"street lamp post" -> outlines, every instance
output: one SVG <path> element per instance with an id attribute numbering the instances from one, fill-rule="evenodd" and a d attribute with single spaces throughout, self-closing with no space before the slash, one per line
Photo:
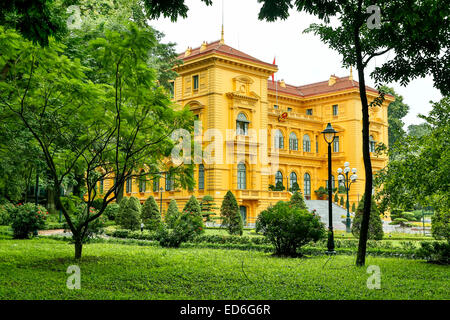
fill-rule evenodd
<path id="1" fill-rule="evenodd" d="M 345 162 L 344 165 L 344 169 L 343 171 L 340 167 L 337 171 L 338 173 L 338 182 L 342 181 L 344 185 L 346 191 L 347 199 L 346 206 L 347 210 L 346 225 L 346 232 L 349 233 L 351 232 L 351 222 L 349 210 L 349 195 L 350 185 L 355 182 L 356 182 L 357 177 L 356 172 L 357 172 L 356 168 L 352 168 L 352 173 L 353 173 L 349 178 L 350 166 L 349 162 Z"/>
<path id="2" fill-rule="evenodd" d="M 332 181 L 331 183 L 332 170 L 331 145 L 335 138 L 337 132 L 331 125 L 331 123 L 328 123 L 326 129 L 322 133 L 324 136 L 324 138 L 328 145 L 328 196 L 329 218 L 329 226 L 328 237 L 327 250 L 327 254 L 335 254 L 335 249 L 334 238 L 332 220 Z"/>

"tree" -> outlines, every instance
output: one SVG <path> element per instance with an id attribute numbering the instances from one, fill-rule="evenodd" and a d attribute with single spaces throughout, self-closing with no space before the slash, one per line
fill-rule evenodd
<path id="1" fill-rule="evenodd" d="M 355 202 L 352 204 L 351 212 L 353 212 L 354 213 L 356 209 Z"/>
<path id="2" fill-rule="evenodd" d="M 221 206 L 220 213 L 222 217 L 222 224 L 225 225 L 228 231 L 231 235 L 235 234 L 239 235 L 243 235 L 243 223 L 242 218 L 240 214 L 239 207 L 236 199 L 234 195 L 231 191 L 227 191 L 227 192 L 224 198 Z"/>
<path id="3" fill-rule="evenodd" d="M 380 240 L 382 239 L 384 234 L 383 229 L 383 225 L 378 209 L 374 200 L 374 198 L 371 202 L 371 209 L 370 214 L 371 212 L 368 236 L 369 239 Z M 365 195 L 363 195 L 360 201 L 356 210 L 351 229 L 352 233 L 355 237 L 359 237 L 361 230 L 361 226 L 363 217 L 364 207 L 363 207 L 365 203 L 364 200 Z"/>
<path id="4" fill-rule="evenodd" d="M 149 196 L 145 202 L 142 208 L 141 217 L 141 219 L 147 229 L 151 230 L 155 230 L 159 228 L 159 226 L 161 223 L 161 214 L 159 211 L 158 206 L 153 196 Z"/>
<path id="5" fill-rule="evenodd" d="M 173 229 L 175 225 L 175 221 L 179 218 L 180 214 L 177 204 L 175 199 L 171 199 L 170 203 L 169 204 L 168 209 L 165 216 L 165 222 L 168 226 L 169 228 Z"/>
<path id="6" fill-rule="evenodd" d="M 120 203 L 120 208 L 118 214 L 116 218 L 116 222 L 124 229 L 135 230 L 139 229 L 141 218 L 141 205 L 138 199 L 132 196 L 125 201 L 122 200 Z"/>
<path id="7" fill-rule="evenodd" d="M 334 200 L 334 201 L 337 205 L 339 202 L 339 198 L 338 193 L 335 193 Z"/>
<path id="8" fill-rule="evenodd" d="M 200 203 L 200 204 L 202 215 L 206 220 L 206 221 L 210 221 L 210 216 L 215 214 L 214 211 L 215 210 L 219 208 L 215 206 L 214 199 L 211 195 L 205 195 L 202 199 Z"/>
<path id="9" fill-rule="evenodd" d="M 321 40 L 340 53 L 345 66 L 357 65 L 359 84 L 359 91 L 362 109 L 363 137 L 363 156 L 365 171 L 365 195 L 371 195 L 372 189 L 372 168 L 369 147 L 369 106 L 376 106 L 382 104 L 384 97 L 384 92 L 380 92 L 379 96 L 369 104 L 366 93 L 365 76 L 365 68 L 372 59 L 391 51 L 395 51 L 395 58 L 388 60 L 374 71 L 373 76 L 378 80 L 383 79 L 384 81 L 399 80 L 404 83 L 417 76 L 431 72 L 435 77 L 435 84 L 443 93 L 450 89 L 449 75 L 441 60 L 450 61 L 450 53 L 442 56 L 442 52 L 449 52 L 450 37 L 446 36 L 449 32 L 450 25 L 447 23 L 450 7 L 438 0 L 432 1 L 420 2 L 409 0 L 387 0 L 377 1 L 377 5 L 383 14 L 381 23 L 377 23 L 373 16 L 373 1 L 367 0 L 346 1 L 318 0 L 308 0 L 294 1 L 293 5 L 291 0 L 258 0 L 263 3 L 259 13 L 259 18 L 274 22 L 277 18 L 286 19 L 289 15 L 289 9 L 295 6 L 298 11 L 303 11 L 318 16 L 325 24 L 313 24 L 305 31 L 314 33 L 320 36 Z M 366 196 L 365 211 L 363 216 L 356 265 L 361 266 L 365 264 L 365 260 L 371 203 L 371 196 Z M 330 17 L 336 17 L 339 22 L 335 28 L 330 22 Z"/>
<path id="10" fill-rule="evenodd" d="M 304 198 L 301 192 L 300 191 L 296 191 L 291 197 L 290 201 L 291 205 L 295 206 L 300 209 L 307 209 L 306 202 L 305 204 Z"/>
<path id="11" fill-rule="evenodd" d="M 96 61 L 97 73 L 102 74 L 101 81 L 94 83 L 86 78 L 84 72 L 88 70 L 76 60 L 72 61 L 62 54 L 62 46 L 51 40 L 47 48 L 39 47 L 15 34 L 0 28 L 0 37 L 8 37 L 10 46 L 5 48 L 6 58 L 16 61 L 15 68 L 9 70 L 5 81 L 0 83 L 0 114 L 12 118 L 32 134 L 33 138 L 42 150 L 53 190 L 60 190 L 65 181 L 81 171 L 84 175 L 86 190 L 85 201 L 88 209 L 97 195 L 96 186 L 101 179 L 115 179 L 108 190 L 104 190 L 103 205 L 94 215 L 90 215 L 88 210 L 74 223 L 62 203 L 59 192 L 55 192 L 55 204 L 60 207 L 74 238 L 76 259 L 81 257 L 83 243 L 86 239 L 89 223 L 100 217 L 108 204 L 116 198 L 118 189 L 126 179 L 141 176 L 134 168 L 150 168 L 145 174 L 154 174 L 164 169 L 176 173 L 182 186 L 193 184 L 192 169 L 187 166 L 166 168 L 163 161 L 175 144 L 169 136 L 175 129 L 182 128 L 192 131 L 192 115 L 187 109 L 173 110 L 166 90 L 156 84 L 154 70 L 147 65 L 148 53 L 155 43 L 155 38 L 151 32 L 141 30 L 131 23 L 122 31 L 107 30 L 104 37 L 93 40 L 89 43 L 90 57 Z"/>
<path id="12" fill-rule="evenodd" d="M 425 123 L 420 123 L 422 124 L 412 124 L 408 126 L 408 136 L 417 139 L 419 139 L 425 136 L 431 132 L 431 128 L 430 128 L 429 124 Z"/>

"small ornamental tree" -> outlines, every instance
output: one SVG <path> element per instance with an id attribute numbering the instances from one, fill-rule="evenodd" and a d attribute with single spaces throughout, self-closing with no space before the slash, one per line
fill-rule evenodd
<path id="1" fill-rule="evenodd" d="M 278 181 L 275 186 L 275 189 L 273 190 L 277 191 L 281 191 L 285 190 L 285 188 L 282 182 L 280 181 Z"/>
<path id="2" fill-rule="evenodd" d="M 39 205 L 37 206 L 31 203 L 27 203 L 23 205 L 19 204 L 15 209 L 11 211 L 10 221 L 13 232 L 13 237 L 17 239 L 27 239 L 31 235 L 39 230 L 45 226 L 45 221 L 48 214 L 47 210 L 43 207 Z"/>
<path id="3" fill-rule="evenodd" d="M 351 211 L 354 213 L 356 209 L 355 203 L 353 203 L 352 206 Z"/>
<path id="4" fill-rule="evenodd" d="M 339 202 L 339 200 L 338 193 L 335 193 L 334 197 L 334 201 L 337 205 Z"/>
<path id="5" fill-rule="evenodd" d="M 115 220 L 119 211 L 120 207 L 116 202 L 111 202 L 113 203 L 108 204 L 104 212 L 106 217 L 110 220 Z"/>
<path id="6" fill-rule="evenodd" d="M 161 224 L 161 215 L 159 211 L 158 206 L 153 196 L 149 196 L 145 202 L 142 208 L 141 217 L 141 219 L 147 229 L 152 230 L 156 230 L 158 229 L 160 224 Z"/>
<path id="7" fill-rule="evenodd" d="M 299 208 L 300 209 L 307 209 L 307 207 L 305 203 L 304 198 L 301 192 L 300 191 L 296 191 L 291 197 L 290 202 L 290 204 Z"/>
<path id="8" fill-rule="evenodd" d="M 211 195 L 205 195 L 202 199 L 202 200 L 200 204 L 202 215 L 205 219 L 205 221 L 210 221 L 210 216 L 213 215 L 214 215 L 214 210 L 218 209 L 219 208 L 215 206 L 214 199 Z"/>
<path id="9" fill-rule="evenodd" d="M 371 211 L 369 223 L 368 239 L 378 240 L 382 239 L 384 234 L 383 229 L 383 224 L 375 201 L 372 198 L 371 207 Z M 364 206 L 364 195 L 363 195 L 358 205 L 353 222 L 351 229 L 353 235 L 358 239 L 361 228 L 361 225 Z"/>
<path id="10" fill-rule="evenodd" d="M 236 199 L 234 195 L 231 191 L 228 191 L 225 196 L 221 206 L 220 212 L 222 217 L 222 224 L 226 226 L 229 234 L 234 235 L 242 235 L 243 231 L 243 223 L 242 218 L 239 211 L 239 207 Z"/>
<path id="11" fill-rule="evenodd" d="M 342 195 L 340 198 L 340 205 L 343 206 L 344 206 L 344 202 L 345 204 L 344 199 Z"/>
<path id="12" fill-rule="evenodd" d="M 124 229 L 135 230 L 139 229 L 140 223 L 141 206 L 139 200 L 135 197 L 131 197 L 127 199 L 124 197 L 120 203 L 120 207 L 118 215 L 116 219 L 117 223 Z"/>
<path id="13" fill-rule="evenodd" d="M 312 241 L 316 242 L 326 236 L 326 231 L 323 223 L 320 222 L 320 218 L 311 214 L 306 210 L 294 206 L 288 202 L 279 201 L 275 206 L 271 206 L 262 212 L 258 217 L 256 227 L 256 232 L 262 232 L 267 239 L 275 246 L 275 254 L 279 255 L 294 256 L 298 255 L 298 249 L 304 245 Z"/>
<path id="14" fill-rule="evenodd" d="M 175 225 L 176 220 L 180 217 L 180 213 L 175 199 L 171 199 L 164 220 L 168 227 L 168 228 L 173 229 Z"/>
<path id="15" fill-rule="evenodd" d="M 300 188 L 297 182 L 294 182 L 292 186 L 292 188 L 290 188 L 291 193 L 292 192 L 295 192 L 300 190 Z"/>

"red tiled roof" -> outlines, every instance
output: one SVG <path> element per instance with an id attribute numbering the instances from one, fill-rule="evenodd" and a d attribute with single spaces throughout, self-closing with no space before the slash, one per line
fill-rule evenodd
<path id="1" fill-rule="evenodd" d="M 185 61 L 213 52 L 233 57 L 235 57 L 254 62 L 274 67 L 277 67 L 277 65 L 269 64 L 271 63 L 264 62 L 249 55 L 243 52 L 233 48 L 225 44 L 221 44 L 219 40 L 211 43 L 207 43 L 206 48 L 200 52 L 200 47 L 192 49 L 190 54 L 185 58 L 185 52 L 179 54 L 178 59 Z"/>
<path id="2" fill-rule="evenodd" d="M 279 80 L 277 86 L 276 83 L 271 80 L 268 80 L 268 90 L 280 93 L 284 93 L 297 96 L 302 97 L 304 96 L 302 92 L 299 91 L 297 87 L 292 85 L 286 84 L 286 87 L 281 87 Z"/>

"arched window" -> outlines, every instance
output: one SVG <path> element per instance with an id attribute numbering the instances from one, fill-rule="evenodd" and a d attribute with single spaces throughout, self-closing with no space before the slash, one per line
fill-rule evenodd
<path id="1" fill-rule="evenodd" d="M 295 172 L 291 172 L 289 177 L 290 183 L 290 190 L 293 191 L 293 192 L 298 190 L 297 177 L 297 176 Z"/>
<path id="2" fill-rule="evenodd" d="M 305 198 L 309 200 L 311 195 L 311 178 L 309 174 L 307 173 L 305 173 L 304 176 L 304 194 Z"/>
<path id="3" fill-rule="evenodd" d="M 369 138 L 369 151 L 373 153 L 374 151 L 375 153 L 375 146 L 376 142 L 373 137 L 372 134 Z"/>
<path id="4" fill-rule="evenodd" d="M 203 190 L 204 188 L 204 165 L 202 164 L 199 165 L 198 176 L 198 186 L 199 190 Z"/>
<path id="5" fill-rule="evenodd" d="M 274 140 L 274 145 L 276 149 L 284 149 L 284 138 L 282 133 L 278 128 L 275 133 Z"/>
<path id="6" fill-rule="evenodd" d="M 276 187 L 278 183 L 284 184 L 283 183 L 283 173 L 282 175 L 281 171 L 277 171 L 275 175 L 275 185 Z"/>
<path id="7" fill-rule="evenodd" d="M 289 136 L 289 149 L 292 150 L 298 150 L 298 140 L 296 134 L 293 132 L 291 132 Z"/>
<path id="8" fill-rule="evenodd" d="M 245 206 L 241 206 L 239 207 L 241 216 L 242 217 L 243 225 L 246 226 L 247 222 L 247 208 Z"/>
<path id="9" fill-rule="evenodd" d="M 237 131 L 236 132 L 237 135 L 248 135 L 248 128 L 249 122 L 247 119 L 247 118 L 244 113 L 239 113 L 237 117 L 236 124 Z"/>
<path id="10" fill-rule="evenodd" d="M 238 189 L 246 189 L 246 167 L 244 163 L 239 163 L 237 169 L 237 185 Z"/>
<path id="11" fill-rule="evenodd" d="M 99 180 L 99 193 L 102 194 L 104 193 L 104 179 L 102 176 Z"/>
<path id="12" fill-rule="evenodd" d="M 311 152 L 311 142 L 310 138 L 306 133 L 303 138 L 303 151 L 306 152 Z"/>
<path id="13" fill-rule="evenodd" d="M 146 181 L 145 172 L 143 171 L 140 172 L 139 183 L 139 192 L 141 192 L 141 193 L 146 191 Z"/>
<path id="14" fill-rule="evenodd" d="M 131 193 L 132 191 L 132 181 L 131 177 L 128 177 L 126 180 L 126 193 Z"/>
<path id="15" fill-rule="evenodd" d="M 334 140 L 333 141 L 333 152 L 339 152 L 339 136 L 336 136 Z"/>

